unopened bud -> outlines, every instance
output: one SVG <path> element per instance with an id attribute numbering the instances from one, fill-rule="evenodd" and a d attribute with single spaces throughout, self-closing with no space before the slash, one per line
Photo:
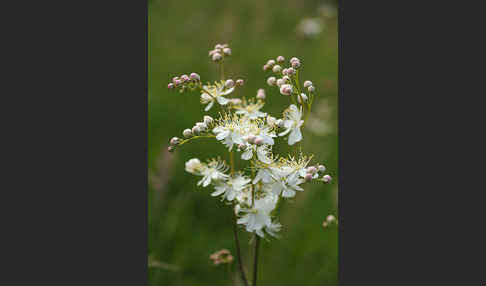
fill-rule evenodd
<path id="1" fill-rule="evenodd" d="M 232 52 L 230 48 L 223 48 L 223 50 L 222 50 L 225 55 L 231 55 L 231 51 Z"/>
<path id="2" fill-rule="evenodd" d="M 313 175 L 309 173 L 306 173 L 304 177 L 305 181 L 311 181 L 313 177 Z"/>
<path id="3" fill-rule="evenodd" d="M 243 86 L 244 84 L 244 80 L 243 79 L 239 79 L 236 81 L 236 85 L 239 86 Z"/>
<path id="4" fill-rule="evenodd" d="M 177 80 L 176 79 L 174 83 L 175 85 L 179 85 L 183 82 L 179 79 L 178 79 Z"/>
<path id="5" fill-rule="evenodd" d="M 277 80 L 276 79 L 276 78 L 272 76 L 273 77 L 269 77 L 267 80 L 267 84 L 270 86 L 274 86 L 275 85 Z"/>
<path id="6" fill-rule="evenodd" d="M 192 137 L 192 133 L 191 129 L 185 129 L 183 132 L 183 136 L 186 138 L 188 138 Z"/>
<path id="7" fill-rule="evenodd" d="M 266 63 L 263 67 L 264 72 L 265 71 L 269 69 L 269 67 Z"/>
<path id="8" fill-rule="evenodd" d="M 275 60 L 271 59 L 272 60 L 268 60 L 267 63 L 268 66 L 272 66 L 275 65 L 276 61 L 275 63 Z"/>
<path id="9" fill-rule="evenodd" d="M 199 129 L 200 132 L 205 131 L 207 127 L 205 123 L 201 122 L 197 122 L 196 125 Z"/>
<path id="10" fill-rule="evenodd" d="M 221 60 L 222 57 L 221 54 L 217 53 L 215 53 L 212 55 L 212 59 L 213 61 L 217 61 Z"/>
<path id="11" fill-rule="evenodd" d="M 291 63 L 295 61 L 300 61 L 298 58 L 294 57 L 293 56 L 290 60 L 290 64 Z"/>
<path id="12" fill-rule="evenodd" d="M 200 133 L 200 130 L 198 126 L 194 126 L 192 129 L 192 134 L 197 135 Z"/>
<path id="13" fill-rule="evenodd" d="M 326 219 L 327 221 L 327 222 L 331 223 L 331 222 L 335 221 L 335 217 L 332 215 L 328 215 Z"/>
<path id="14" fill-rule="evenodd" d="M 304 82 L 304 87 L 307 88 L 313 85 L 311 81 L 308 80 Z"/>
<path id="15" fill-rule="evenodd" d="M 291 67 L 287 69 L 287 75 L 291 76 L 296 74 L 296 70 L 293 68 Z"/>
<path id="16" fill-rule="evenodd" d="M 179 141 L 179 138 L 175 137 L 173 137 L 170 141 L 170 145 L 173 146 L 178 145 Z"/>
<path id="17" fill-rule="evenodd" d="M 329 183 L 332 179 L 330 175 L 325 175 L 322 177 L 322 181 L 325 183 Z"/>
<path id="18" fill-rule="evenodd" d="M 290 80 L 289 76 L 286 75 L 282 77 L 282 80 L 285 82 L 290 82 Z"/>
<path id="19" fill-rule="evenodd" d="M 314 174 L 318 172 L 316 171 L 318 171 L 316 167 L 312 166 L 311 166 L 307 168 L 307 172 L 311 174 Z"/>
<path id="20" fill-rule="evenodd" d="M 221 44 L 216 44 L 215 47 L 215 49 L 222 49 L 223 47 L 223 45 Z"/>
<path id="21" fill-rule="evenodd" d="M 285 58 L 282 56 L 278 56 L 276 60 L 278 61 L 276 62 L 280 62 L 280 63 L 285 61 Z"/>
<path id="22" fill-rule="evenodd" d="M 274 65 L 272 69 L 273 72 L 275 73 L 279 73 L 282 69 L 280 65 Z"/>
<path id="23" fill-rule="evenodd" d="M 230 103 L 234 105 L 236 105 L 241 104 L 242 100 L 238 98 L 232 98 L 231 100 L 230 98 Z"/>
<path id="24" fill-rule="evenodd" d="M 308 87 L 308 91 L 311 93 L 315 91 L 315 89 L 313 85 L 312 85 Z"/>
<path id="25" fill-rule="evenodd" d="M 308 98 L 306 94 L 302 93 L 301 92 L 300 97 L 298 97 L 299 104 L 300 103 L 302 103 L 301 100 L 302 97 L 302 101 L 306 102 Z"/>
<path id="26" fill-rule="evenodd" d="M 257 99 L 265 99 L 265 91 L 263 89 L 259 89 L 257 92 L 257 96 L 256 94 Z"/>
<path id="27" fill-rule="evenodd" d="M 300 65 L 300 61 L 296 60 L 292 62 L 291 61 L 292 68 L 296 69 L 300 67 L 301 63 Z"/>
<path id="28" fill-rule="evenodd" d="M 173 77 L 172 81 L 175 85 L 176 83 L 179 79 L 179 77 Z"/>
<path id="29" fill-rule="evenodd" d="M 168 86 L 169 90 L 170 89 L 174 88 L 174 84 L 173 83 L 169 83 Z"/>
<path id="30" fill-rule="evenodd" d="M 185 74 L 181 76 L 181 79 L 183 82 L 188 81 L 190 80 L 188 76 Z"/>
<path id="31" fill-rule="evenodd" d="M 254 141 L 254 145 L 255 144 L 259 146 L 261 146 L 263 143 L 263 138 L 259 137 L 256 137 Z"/>
<path id="32" fill-rule="evenodd" d="M 241 142 L 238 146 L 238 150 L 241 151 L 245 151 L 246 149 L 246 145 L 242 143 Z"/>
<path id="33" fill-rule="evenodd" d="M 170 152 L 174 152 L 175 148 L 172 146 L 168 146 L 167 150 Z"/>
<path id="34" fill-rule="evenodd" d="M 282 74 L 286 76 L 288 75 L 288 71 L 287 68 L 285 68 L 282 70 Z"/>
<path id="35" fill-rule="evenodd" d="M 253 144 L 254 142 L 255 144 L 256 136 L 252 134 L 248 135 L 245 137 L 245 139 L 246 141 Z"/>
<path id="36" fill-rule="evenodd" d="M 225 86 L 227 88 L 232 88 L 235 84 L 235 83 L 232 79 L 228 79 L 227 81 L 226 79 Z"/>
<path id="37" fill-rule="evenodd" d="M 277 86 L 281 87 L 285 82 L 283 79 L 278 79 L 276 83 L 277 83 Z"/>
<path id="38" fill-rule="evenodd" d="M 280 86 L 280 93 L 283 95 L 287 95 L 287 96 L 291 95 L 291 94 L 293 90 L 291 85 L 287 84 L 284 84 Z"/>
<path id="39" fill-rule="evenodd" d="M 318 171 L 321 172 L 322 172 L 326 171 L 326 167 L 323 165 L 319 165 L 318 167 Z"/>
<path id="40" fill-rule="evenodd" d="M 198 81 L 200 80 L 200 76 L 196 73 L 191 73 L 190 76 L 191 79 L 194 80 Z"/>

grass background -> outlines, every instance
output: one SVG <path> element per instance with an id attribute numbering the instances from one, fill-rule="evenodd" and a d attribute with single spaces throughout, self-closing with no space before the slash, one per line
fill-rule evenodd
<path id="1" fill-rule="evenodd" d="M 205 286 L 232 285 L 224 268 L 211 265 L 208 255 L 224 247 L 234 252 L 230 208 L 209 196 L 210 190 L 196 187 L 197 178 L 184 171 L 184 162 L 196 156 L 202 160 L 218 156 L 227 159 L 227 152 L 221 144 L 209 139 L 185 145 L 173 154 L 166 151 L 169 138 L 180 135 L 183 129 L 192 127 L 196 121 L 201 121 L 204 113 L 197 94 L 189 92 L 182 94 L 167 91 L 167 84 L 173 76 L 198 72 L 204 82 L 218 79 L 218 66 L 210 61 L 207 53 L 217 43 L 229 43 L 234 53 L 225 64 L 226 78 L 245 78 L 245 84 L 238 96 L 254 97 L 258 88 L 265 88 L 267 95 L 265 110 L 277 118 L 289 103 L 289 99 L 279 95 L 276 88 L 270 88 L 265 84 L 269 73 L 262 71 L 262 66 L 269 59 L 283 54 L 287 60 L 294 56 L 299 57 L 303 66 L 302 79 L 312 80 L 317 89 L 312 120 L 304 131 L 303 152 L 315 154 L 315 160 L 324 164 L 335 179 L 331 185 L 311 184 L 292 201 L 286 202 L 281 209 L 280 220 L 284 227 L 278 240 L 262 241 L 260 250 L 259 285 L 269 286 L 274 285 L 337 285 L 337 226 L 323 229 L 322 222 L 328 214 L 337 214 L 337 84 L 338 72 L 337 15 L 324 15 L 319 7 L 324 4 L 337 6 L 335 1 L 264 1 L 260 0 L 232 1 L 189 0 L 183 1 L 149 0 L 148 46 L 149 62 L 149 132 L 148 136 L 149 152 L 149 256 L 155 261 L 149 269 L 149 285 L 196 285 Z M 319 17 L 324 25 L 323 32 L 312 38 L 302 36 L 297 28 L 301 20 L 309 17 Z M 252 248 L 249 244 L 251 236 L 240 229 L 240 241 L 247 275 L 251 277 Z M 284 144 L 277 144 L 274 151 L 285 154 L 290 148 Z M 209 114 L 216 118 L 217 108 L 213 107 Z M 238 159 L 235 165 L 242 166 Z"/>

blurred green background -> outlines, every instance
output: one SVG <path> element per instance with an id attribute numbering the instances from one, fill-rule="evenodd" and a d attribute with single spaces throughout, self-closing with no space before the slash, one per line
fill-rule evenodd
<path id="1" fill-rule="evenodd" d="M 280 95 L 276 89 L 266 86 L 266 78 L 271 74 L 261 69 L 267 60 L 282 55 L 288 60 L 295 55 L 301 60 L 303 70 L 301 80 L 312 80 L 317 90 L 313 113 L 303 133 L 303 152 L 315 154 L 314 162 L 324 163 L 334 180 L 331 184 L 314 183 L 307 186 L 305 191 L 283 205 L 279 218 L 283 226 L 280 239 L 262 240 L 260 249 L 259 286 L 280 285 L 338 285 L 337 266 L 338 231 L 336 225 L 323 229 L 322 224 L 328 214 L 337 215 L 337 143 L 337 101 L 338 57 L 336 1 L 271 1 L 253 0 L 231 1 L 188 0 L 184 1 L 149 0 L 148 48 L 149 66 L 149 135 L 149 208 L 148 212 L 149 230 L 149 286 L 172 285 L 232 285 L 222 266 L 213 266 L 208 258 L 210 254 L 225 247 L 235 254 L 233 240 L 230 208 L 209 195 L 212 190 L 196 187 L 197 178 L 184 171 L 184 162 L 196 156 L 202 160 L 218 156 L 227 159 L 227 150 L 215 140 L 205 139 L 183 146 L 174 153 L 167 153 L 168 142 L 172 136 L 181 137 L 183 129 L 190 128 L 203 117 L 204 111 L 196 92 L 179 93 L 167 90 L 167 84 L 173 76 L 198 72 L 204 82 L 218 79 L 218 66 L 209 60 L 208 51 L 218 43 L 229 43 L 234 54 L 225 63 L 226 78 L 244 78 L 245 84 L 238 96 L 254 97 L 258 88 L 264 88 L 267 94 L 266 105 L 263 110 L 278 118 L 290 103 L 288 98 Z M 253 250 L 249 244 L 251 236 L 240 229 L 240 241 L 247 275 L 251 277 L 251 261 Z M 276 153 L 287 153 L 289 149 L 283 138 L 274 148 Z M 208 113 L 217 118 L 217 105 Z M 237 167 L 242 165 L 238 158 Z"/>

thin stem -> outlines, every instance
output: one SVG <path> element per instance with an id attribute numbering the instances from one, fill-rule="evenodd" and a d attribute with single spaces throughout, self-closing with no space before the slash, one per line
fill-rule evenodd
<path id="1" fill-rule="evenodd" d="M 223 58 L 220 63 L 220 76 L 221 80 L 224 80 L 224 69 Z"/>
<path id="2" fill-rule="evenodd" d="M 259 246 L 260 238 L 257 234 L 256 236 L 255 249 L 254 257 L 254 261 L 253 278 L 253 282 L 252 286 L 256 286 L 257 284 L 257 274 L 258 264 L 259 250 Z"/>
<path id="3" fill-rule="evenodd" d="M 238 262 L 238 264 L 241 275 L 243 281 L 245 286 L 249 286 L 246 276 L 241 259 L 240 249 L 239 245 L 239 241 L 237 231 L 237 221 L 236 216 L 233 211 L 234 222 L 233 225 L 233 229 L 235 241 L 236 249 L 236 254 Z"/>

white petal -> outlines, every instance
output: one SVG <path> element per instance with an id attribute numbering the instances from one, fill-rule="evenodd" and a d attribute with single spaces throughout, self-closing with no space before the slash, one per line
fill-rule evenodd
<path id="1" fill-rule="evenodd" d="M 214 101 L 212 101 L 206 106 L 205 111 L 209 111 L 210 110 L 214 103 Z"/>
<path id="2" fill-rule="evenodd" d="M 253 157 L 253 153 L 252 148 L 248 148 L 242 155 L 241 158 L 244 160 L 248 160 L 252 158 Z"/>
<path id="3" fill-rule="evenodd" d="M 226 105 L 229 101 L 229 100 L 221 96 L 220 96 L 216 97 L 216 98 L 219 104 L 224 105 Z"/>
<path id="4" fill-rule="evenodd" d="M 295 130 L 294 128 L 289 136 L 288 140 L 288 144 L 291 145 L 292 145 L 302 140 L 302 135 L 300 129 L 301 128 L 295 128 Z"/>

